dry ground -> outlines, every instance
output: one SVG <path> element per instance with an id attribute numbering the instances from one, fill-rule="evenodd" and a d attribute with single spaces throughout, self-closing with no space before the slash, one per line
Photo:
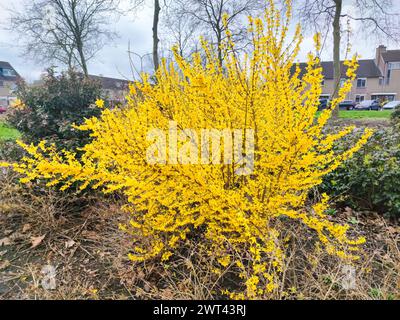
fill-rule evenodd
<path id="1" fill-rule="evenodd" d="M 191 299 L 204 299 L 223 298 L 219 293 L 222 285 L 226 285 L 228 277 L 220 278 L 210 271 L 209 260 L 202 255 L 194 242 L 189 243 L 189 249 L 177 253 L 176 257 L 165 266 L 154 261 L 135 265 L 126 258 L 133 241 L 118 228 L 118 224 L 129 219 L 120 209 L 119 199 L 96 200 L 96 196 L 77 197 L 73 195 L 61 196 L 53 191 L 32 186 L 24 187 L 17 183 L 14 174 L 2 173 L 0 180 L 0 299 Z M 291 238 L 287 253 L 287 264 L 284 270 L 281 288 L 274 295 L 274 299 L 400 299 L 400 232 L 399 221 L 388 221 L 371 212 L 357 213 L 348 208 L 331 219 L 352 224 L 354 233 L 366 236 L 369 242 L 364 246 L 362 257 L 356 266 L 356 287 L 348 291 L 342 287 L 343 263 L 327 256 L 312 246 L 312 235 L 305 232 L 300 225 L 285 222 L 287 233 Z M 47 265 L 56 269 L 54 290 L 43 289 L 43 281 L 48 274 L 42 272 Z"/>

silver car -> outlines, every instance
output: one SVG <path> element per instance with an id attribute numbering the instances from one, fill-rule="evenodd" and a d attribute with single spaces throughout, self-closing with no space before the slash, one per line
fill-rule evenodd
<path id="1" fill-rule="evenodd" d="M 390 110 L 396 109 L 399 105 L 400 107 L 400 101 L 392 101 L 390 102 L 389 102 L 383 106 L 383 109 Z"/>
<path id="2" fill-rule="evenodd" d="M 378 111 L 381 110 L 381 107 L 378 101 L 376 100 L 366 100 L 361 102 L 355 106 L 355 110 L 374 110 Z"/>

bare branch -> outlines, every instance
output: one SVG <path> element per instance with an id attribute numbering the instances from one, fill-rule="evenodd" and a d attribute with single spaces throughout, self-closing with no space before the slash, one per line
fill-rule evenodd
<path id="1" fill-rule="evenodd" d="M 117 35 L 107 29 L 112 19 L 110 18 L 119 16 L 119 0 L 25 0 L 22 13 L 10 10 L 11 16 L 7 27 L 20 35 L 19 40 L 25 48 L 24 54 L 38 61 L 47 63 L 60 63 L 70 68 L 79 66 L 86 75 L 88 74 L 87 64 L 103 46 L 105 42 L 112 40 Z"/>

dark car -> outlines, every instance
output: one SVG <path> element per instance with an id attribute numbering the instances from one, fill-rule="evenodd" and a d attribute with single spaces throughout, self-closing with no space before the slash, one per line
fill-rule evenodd
<path id="1" fill-rule="evenodd" d="M 320 103 L 318 107 L 318 110 L 321 111 L 327 109 L 330 103 L 329 99 L 321 98 L 323 99 L 319 99 Z"/>
<path id="2" fill-rule="evenodd" d="M 355 106 L 355 110 L 374 110 L 378 111 L 381 110 L 381 106 L 379 102 L 376 100 L 365 100 Z"/>
<path id="3" fill-rule="evenodd" d="M 356 104 L 353 101 L 349 100 L 344 100 L 346 101 L 342 101 L 339 105 L 339 109 L 342 110 L 352 110 L 354 109 Z"/>

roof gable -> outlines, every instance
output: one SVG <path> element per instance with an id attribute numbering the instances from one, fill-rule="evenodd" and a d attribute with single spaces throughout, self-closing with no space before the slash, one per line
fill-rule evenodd
<path id="1" fill-rule="evenodd" d="M 378 78 L 382 76 L 381 72 L 372 58 L 367 60 L 358 60 L 359 66 L 357 70 L 357 77 L 362 78 Z M 334 66 L 332 61 L 325 62 L 321 62 L 321 67 L 323 68 L 322 72 L 324 79 L 329 80 L 334 78 Z M 341 61 L 341 78 L 347 78 L 346 74 L 347 70 L 347 66 L 345 66 L 343 61 Z M 300 63 L 299 65 L 301 69 L 301 76 L 306 72 L 307 63 Z"/>
<path id="2" fill-rule="evenodd" d="M 0 80 L 9 81 L 17 81 L 21 79 L 20 75 L 17 72 L 11 65 L 10 63 L 4 61 L 0 61 Z M 15 74 L 14 76 L 7 76 L 2 73 L 3 69 L 8 69 L 12 70 Z"/>
<path id="3" fill-rule="evenodd" d="M 400 62 L 400 50 L 389 50 L 387 51 L 382 53 L 382 58 L 383 58 L 385 62 Z"/>
<path id="4" fill-rule="evenodd" d="M 130 82 L 128 80 L 112 78 L 99 76 L 91 75 L 88 76 L 93 80 L 98 81 L 101 83 L 103 89 L 114 90 L 124 90 L 128 89 L 129 85 Z"/>

